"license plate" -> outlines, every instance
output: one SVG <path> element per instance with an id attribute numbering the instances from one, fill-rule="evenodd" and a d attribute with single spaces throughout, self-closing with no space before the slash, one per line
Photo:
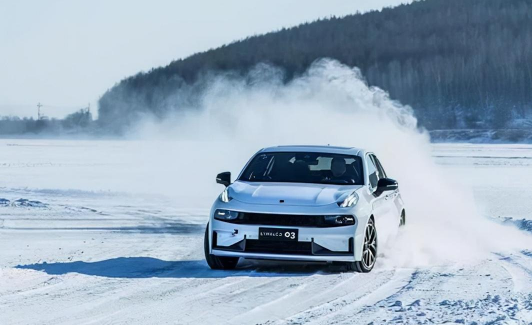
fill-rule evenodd
<path id="1" fill-rule="evenodd" d="M 278 241 L 298 241 L 298 229 L 291 229 L 271 228 L 259 228 L 259 240 Z"/>

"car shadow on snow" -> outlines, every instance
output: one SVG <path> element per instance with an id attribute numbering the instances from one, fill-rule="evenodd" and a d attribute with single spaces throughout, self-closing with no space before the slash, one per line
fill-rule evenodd
<path id="1" fill-rule="evenodd" d="M 204 260 L 167 261 L 149 257 L 122 257 L 93 262 L 76 261 L 72 262 L 42 263 L 16 266 L 17 269 L 25 269 L 41 271 L 51 275 L 62 275 L 70 273 L 75 273 L 93 276 L 116 278 L 219 278 L 245 276 L 250 277 L 279 277 L 312 275 L 318 273 L 331 273 L 342 271 L 342 268 L 318 263 L 311 264 L 307 263 L 241 260 L 235 270 L 211 270 Z"/>

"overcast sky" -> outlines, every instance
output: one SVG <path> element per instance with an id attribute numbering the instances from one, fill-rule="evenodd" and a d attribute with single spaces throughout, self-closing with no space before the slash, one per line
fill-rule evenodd
<path id="1" fill-rule="evenodd" d="M 408 0 L 213 0 L 178 1 L 174 0 L 137 1 L 133 0 L 94 0 L 88 1 L 66 0 L 0 0 L 0 115 L 36 116 L 36 103 L 40 102 L 46 105 L 43 109 L 46 116 L 61 117 L 88 104 L 95 110 L 99 96 L 118 81 L 130 75 L 169 63 L 174 60 L 248 36 L 263 33 L 333 15 L 342 16 L 352 13 L 396 5 Z"/>

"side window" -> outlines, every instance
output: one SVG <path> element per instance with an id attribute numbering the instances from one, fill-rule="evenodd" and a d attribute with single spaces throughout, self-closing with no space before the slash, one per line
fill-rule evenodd
<path id="1" fill-rule="evenodd" d="M 371 189 L 375 189 L 377 186 L 378 180 L 379 178 L 377 168 L 373 159 L 372 155 L 369 155 L 367 160 L 368 164 L 368 169 L 367 171 L 370 185 Z"/>
<path id="2" fill-rule="evenodd" d="M 373 156 L 374 159 L 376 164 L 377 169 L 379 173 L 379 179 L 387 177 L 383 167 L 379 160 L 376 156 Z"/>

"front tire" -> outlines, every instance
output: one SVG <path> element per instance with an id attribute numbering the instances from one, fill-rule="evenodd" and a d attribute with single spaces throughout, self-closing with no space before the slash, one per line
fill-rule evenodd
<path id="1" fill-rule="evenodd" d="M 400 225 L 398 226 L 402 227 L 406 225 L 406 215 L 404 209 L 401 214 L 400 221 Z"/>
<path id="2" fill-rule="evenodd" d="M 207 263 L 211 269 L 220 270 L 226 270 L 235 269 L 239 259 L 238 257 L 220 257 L 213 255 L 209 253 L 209 224 L 207 224 L 204 239 L 204 250 L 205 256 Z"/>
<path id="3" fill-rule="evenodd" d="M 355 271 L 361 273 L 366 273 L 370 272 L 373 268 L 375 264 L 377 256 L 377 231 L 374 220 L 370 219 L 366 227 L 365 232 L 364 243 L 362 257 L 362 261 L 352 262 L 346 263 L 345 265 L 348 271 Z"/>

